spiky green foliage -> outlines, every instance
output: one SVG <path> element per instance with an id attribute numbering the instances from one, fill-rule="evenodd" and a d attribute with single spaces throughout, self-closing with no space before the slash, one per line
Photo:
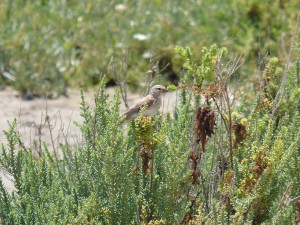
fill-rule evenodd
<path id="1" fill-rule="evenodd" d="M 299 213 L 300 134 L 299 130 L 300 124 L 299 105 L 300 97 L 299 86 L 293 82 L 297 69 L 292 67 L 282 97 L 278 101 L 276 90 L 280 84 L 279 61 L 273 57 L 268 63 L 261 77 L 271 76 L 275 79 L 262 84 L 261 91 L 252 105 L 242 100 L 235 105 L 227 98 L 230 81 L 232 74 L 225 72 L 221 74 L 215 69 L 229 64 L 223 49 L 214 45 L 207 48 L 198 64 L 192 56 L 192 52 L 188 48 L 178 47 L 188 75 L 182 77 L 179 103 L 173 113 L 150 118 L 141 116 L 124 127 L 119 114 L 120 96 L 117 92 L 111 101 L 104 90 L 104 79 L 101 80 L 99 91 L 95 94 L 95 103 L 93 107 L 87 105 L 83 93 L 80 108 L 84 121 L 80 125 L 83 141 L 73 148 L 66 144 L 61 146 L 61 154 L 57 155 L 44 147 L 39 157 L 34 156 L 32 152 L 19 145 L 20 139 L 15 130 L 15 120 L 9 131 L 5 132 L 7 143 L 2 144 L 0 159 L 1 166 L 13 176 L 17 191 L 9 195 L 0 181 L 0 222 L 6 224 L 200 224 L 296 224 Z M 199 86 L 198 80 L 191 73 L 195 68 L 207 83 L 203 84 L 201 90 L 190 91 L 190 87 Z M 201 68 L 209 67 L 208 73 L 202 75 Z M 205 103 L 200 103 L 200 93 L 204 93 Z M 279 105 L 278 110 L 273 113 L 274 104 Z M 228 71 L 236 70 L 227 67 Z M 213 133 L 210 138 L 208 131 Z M 199 112 L 204 114 L 204 120 Z"/>
<path id="2" fill-rule="evenodd" d="M 49 152 L 46 146 L 39 159 L 35 160 L 32 154 L 24 152 L 18 146 L 18 138 L 13 125 L 7 135 L 9 145 L 7 149 L 3 144 L 1 165 L 11 173 L 19 184 L 17 192 L 10 197 L 2 186 L 0 207 L 2 220 L 9 224 L 96 224 L 135 224 L 138 218 L 142 220 L 142 209 L 146 209 L 146 217 L 145 221 L 149 221 L 149 214 L 151 210 L 153 220 L 160 219 L 173 223 L 179 222 L 183 214 L 187 200 L 185 195 L 186 185 L 188 181 L 188 169 L 185 164 L 189 145 L 186 141 L 189 137 L 189 121 L 184 113 L 180 114 L 178 118 L 178 123 L 170 118 L 162 121 L 156 121 L 151 131 L 147 130 L 147 126 L 153 126 L 151 123 L 142 124 L 143 128 L 130 127 L 127 136 L 120 126 L 119 109 L 120 99 L 117 93 L 113 101 L 108 101 L 102 83 L 99 92 L 95 97 L 96 104 L 93 110 L 87 106 L 82 94 L 81 112 L 85 122 L 80 125 L 84 139 L 82 145 L 72 149 L 67 145 L 62 148 L 63 158 L 61 159 Z M 152 171 L 145 174 L 141 171 L 142 164 L 140 156 L 143 147 L 141 143 L 145 144 L 145 137 L 155 144 L 153 166 Z M 175 128 L 170 130 L 169 125 Z"/>

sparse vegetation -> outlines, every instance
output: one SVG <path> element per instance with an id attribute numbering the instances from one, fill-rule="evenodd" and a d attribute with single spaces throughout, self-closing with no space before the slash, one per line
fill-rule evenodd
<path id="1" fill-rule="evenodd" d="M 46 95 L 50 97 L 65 93 L 65 86 L 87 87 L 98 83 L 98 78 L 101 73 L 108 75 L 109 84 L 113 84 L 113 74 L 107 68 L 112 56 L 117 61 L 123 57 L 124 51 L 128 52 L 128 82 L 131 87 L 136 87 L 141 81 L 145 82 L 146 73 L 151 57 L 159 61 L 158 66 L 163 78 L 157 77 L 162 83 L 165 79 L 176 83 L 180 74 L 182 64 L 174 50 L 176 45 L 189 46 L 192 50 L 197 61 L 201 58 L 201 48 L 215 43 L 221 46 L 225 46 L 232 52 L 237 52 L 245 56 L 247 63 L 238 73 L 250 77 L 259 63 L 268 60 L 268 56 L 277 56 L 280 60 L 284 59 L 292 31 L 296 29 L 297 11 L 299 4 L 298 0 L 279 1 L 267 0 L 263 1 L 257 0 L 248 1 L 244 0 L 232 1 L 210 0 L 203 1 L 189 0 L 183 2 L 178 0 L 135 1 L 117 1 L 91 0 L 83 1 L 7 0 L 2 0 L 0 4 L 0 84 L 11 84 L 24 95 Z"/>

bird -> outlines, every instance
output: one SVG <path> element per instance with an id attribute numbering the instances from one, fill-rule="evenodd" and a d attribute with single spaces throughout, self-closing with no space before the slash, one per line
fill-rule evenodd
<path id="1" fill-rule="evenodd" d="M 145 109 L 143 116 L 147 117 L 151 117 L 155 115 L 158 111 L 161 106 L 161 95 L 169 91 L 162 85 L 155 85 L 150 89 L 149 94 L 144 97 L 138 101 L 138 102 L 127 109 L 127 111 L 120 117 L 125 117 L 125 118 L 124 122 L 132 120 L 139 116 L 142 109 Z"/>

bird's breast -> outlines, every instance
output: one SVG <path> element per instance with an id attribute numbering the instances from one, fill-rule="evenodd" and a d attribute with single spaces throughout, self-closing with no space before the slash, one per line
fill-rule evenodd
<path id="1" fill-rule="evenodd" d="M 161 99 L 156 99 L 152 105 L 148 108 L 146 112 L 146 116 L 154 116 L 158 111 L 161 106 Z"/>

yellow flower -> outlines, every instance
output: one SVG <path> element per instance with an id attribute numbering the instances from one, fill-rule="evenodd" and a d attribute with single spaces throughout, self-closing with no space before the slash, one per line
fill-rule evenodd
<path id="1" fill-rule="evenodd" d="M 247 119 L 246 118 L 242 118 L 240 123 L 244 126 L 247 124 Z"/>
<path id="2" fill-rule="evenodd" d="M 238 115 L 238 113 L 234 111 L 235 112 L 232 112 L 231 116 L 233 120 L 236 120 Z"/>

